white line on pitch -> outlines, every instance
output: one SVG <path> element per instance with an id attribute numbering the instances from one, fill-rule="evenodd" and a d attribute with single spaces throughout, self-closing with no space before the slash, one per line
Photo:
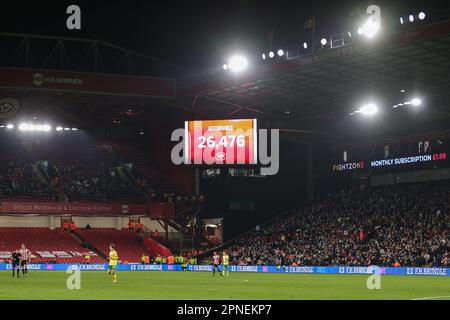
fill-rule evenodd
<path id="1" fill-rule="evenodd" d="M 411 300 L 426 300 L 437 299 L 446 298 L 450 298 L 450 296 L 437 296 L 433 297 L 429 297 L 417 298 Z"/>

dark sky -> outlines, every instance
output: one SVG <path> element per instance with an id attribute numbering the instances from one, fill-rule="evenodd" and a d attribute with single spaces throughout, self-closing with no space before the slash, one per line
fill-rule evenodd
<path id="1" fill-rule="evenodd" d="M 67 36 L 102 40 L 147 54 L 171 62 L 197 70 L 223 64 L 230 54 L 237 50 L 253 54 L 257 54 L 268 47 L 267 34 L 273 27 L 275 31 L 274 46 L 294 45 L 311 36 L 303 27 L 304 20 L 315 14 L 317 23 L 317 35 L 344 32 L 356 18 L 355 14 L 366 8 L 368 4 L 380 4 L 383 13 L 393 15 L 397 20 L 399 14 L 408 12 L 413 9 L 418 10 L 437 7 L 429 1 L 412 0 L 366 1 L 357 0 L 339 1 L 330 1 L 316 0 L 312 1 L 216 0 L 203 1 L 199 0 L 130 1 L 68 1 L 64 0 L 52 1 L 16 1 L 6 5 L 3 0 L 1 6 L 0 32 L 9 32 Z M 80 5 L 82 12 L 82 31 L 70 31 L 66 29 L 66 7 L 71 4 Z"/>

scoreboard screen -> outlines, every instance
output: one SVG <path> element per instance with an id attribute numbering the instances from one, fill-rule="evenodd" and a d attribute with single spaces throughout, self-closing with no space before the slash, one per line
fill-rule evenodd
<path id="1" fill-rule="evenodd" d="M 231 120 L 209 120 L 185 121 L 185 163 L 198 164 L 257 164 L 257 119 L 233 119 Z"/>

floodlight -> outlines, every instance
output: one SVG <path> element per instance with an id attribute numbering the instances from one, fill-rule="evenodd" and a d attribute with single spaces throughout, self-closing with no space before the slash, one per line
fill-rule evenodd
<path id="1" fill-rule="evenodd" d="M 272 51 L 269 52 L 269 57 L 272 58 L 275 56 L 275 53 Z"/>
<path id="2" fill-rule="evenodd" d="M 409 21 L 412 23 L 414 21 L 414 17 L 411 13 L 411 15 L 409 15 Z"/>
<path id="3" fill-rule="evenodd" d="M 378 108 L 375 104 L 371 103 L 370 103 L 363 106 L 359 109 L 359 112 L 365 115 L 371 116 L 377 113 L 378 112 Z"/>
<path id="4" fill-rule="evenodd" d="M 411 104 L 414 106 L 418 106 L 421 105 L 422 102 L 420 98 L 414 98 L 411 100 Z"/>
<path id="5" fill-rule="evenodd" d="M 420 12 L 418 16 L 418 17 L 420 20 L 424 20 L 426 16 L 424 12 Z"/>
<path id="6" fill-rule="evenodd" d="M 247 67 L 248 66 L 248 62 L 246 58 L 242 56 L 238 55 L 234 56 L 229 60 L 228 66 L 230 70 L 237 73 L 238 72 L 244 71 Z"/>
<path id="7" fill-rule="evenodd" d="M 402 17 L 400 17 L 400 24 L 402 24 L 403 26 L 404 22 L 404 21 Z"/>
<path id="8" fill-rule="evenodd" d="M 264 52 L 262 55 L 262 59 L 265 60 L 266 60 L 266 56 Z"/>
<path id="9" fill-rule="evenodd" d="M 369 38 L 370 38 L 374 37 L 379 30 L 379 26 L 371 20 L 368 20 L 363 26 L 361 29 L 361 32 L 358 28 L 358 33 L 363 32 L 360 34 L 363 34 Z"/>
<path id="10" fill-rule="evenodd" d="M 227 64 L 223 64 L 223 70 L 226 70 L 224 71 L 228 70 L 228 65 Z"/>
<path id="11" fill-rule="evenodd" d="M 351 39 L 352 35 L 350 31 L 349 32 L 348 30 L 348 35 Z"/>
<path id="12" fill-rule="evenodd" d="M 72 129 L 68 128 L 64 128 L 64 131 L 70 131 Z"/>
<path id="13" fill-rule="evenodd" d="M 277 52 L 278 56 L 280 56 L 280 57 L 284 55 L 284 51 L 281 49 L 280 48 Z"/>
<path id="14" fill-rule="evenodd" d="M 56 126 L 56 131 L 62 131 L 63 129 L 63 127 L 59 126 L 57 128 Z"/>
<path id="15" fill-rule="evenodd" d="M 325 46 L 327 43 L 327 39 L 326 38 L 322 38 L 321 41 L 322 46 Z"/>
<path id="16" fill-rule="evenodd" d="M 357 29 L 357 33 L 360 35 L 363 35 L 364 33 L 363 29 L 361 27 Z"/>
<path id="17" fill-rule="evenodd" d="M 9 129 L 13 129 L 14 127 L 14 125 L 12 124 L 7 124 L 6 128 Z"/>
<path id="18" fill-rule="evenodd" d="M 306 50 L 308 47 L 308 45 L 305 41 L 303 44 L 303 48 Z"/>
<path id="19" fill-rule="evenodd" d="M 74 131 L 78 131 L 78 128 L 73 128 L 70 130 Z"/>

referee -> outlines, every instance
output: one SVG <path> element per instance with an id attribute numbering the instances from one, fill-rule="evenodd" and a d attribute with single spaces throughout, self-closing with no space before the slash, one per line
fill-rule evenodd
<path id="1" fill-rule="evenodd" d="M 20 267 L 21 255 L 18 249 L 12 253 L 12 277 L 14 277 L 15 273 L 16 269 L 17 271 L 17 278 L 20 278 Z"/>

